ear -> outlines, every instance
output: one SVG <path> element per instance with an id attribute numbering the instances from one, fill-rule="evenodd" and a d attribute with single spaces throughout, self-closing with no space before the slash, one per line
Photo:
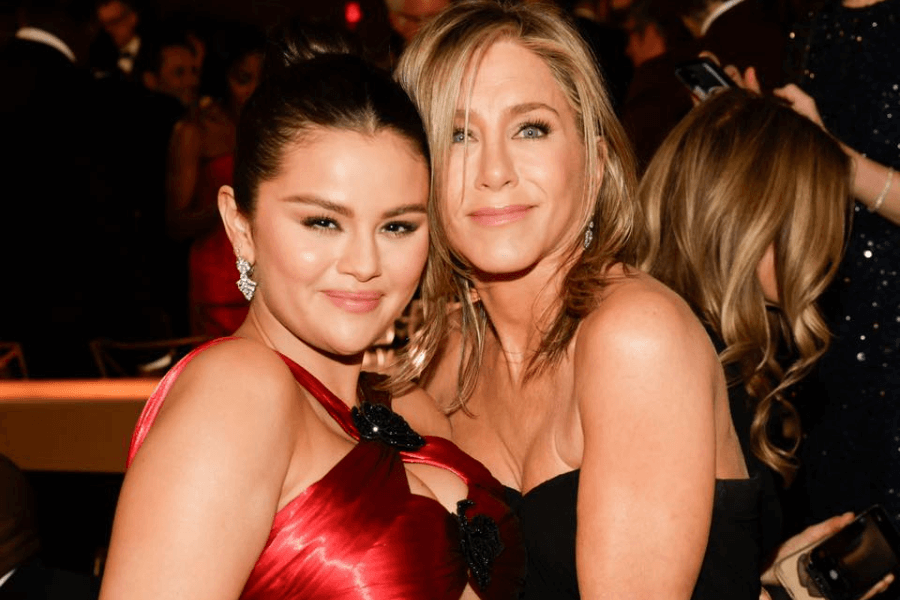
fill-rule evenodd
<path id="1" fill-rule="evenodd" d="M 225 185 L 220 188 L 218 196 L 218 208 L 229 239 L 236 254 L 240 252 L 242 257 L 252 265 L 255 264 L 255 248 L 253 242 L 252 233 L 247 218 L 237 207 L 234 191 L 231 186 Z"/>

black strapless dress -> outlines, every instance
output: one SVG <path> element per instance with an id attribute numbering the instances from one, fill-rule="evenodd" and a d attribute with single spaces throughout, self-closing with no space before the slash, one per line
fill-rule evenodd
<path id="1" fill-rule="evenodd" d="M 509 505 L 519 513 L 528 556 L 528 567 L 522 599 L 530 600 L 579 599 L 580 595 L 578 590 L 575 555 L 576 504 L 580 470 L 574 470 L 560 475 L 538 485 L 523 496 L 518 491 L 506 488 Z M 692 598 L 696 600 L 758 600 L 760 591 L 759 565 L 760 559 L 760 514 L 761 478 L 757 475 L 747 480 L 716 480 L 712 524 L 706 552 Z M 647 570 L 654 568 L 648 563 Z"/>

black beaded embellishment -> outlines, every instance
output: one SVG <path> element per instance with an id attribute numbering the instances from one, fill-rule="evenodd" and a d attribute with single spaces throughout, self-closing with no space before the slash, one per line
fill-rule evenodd
<path id="1" fill-rule="evenodd" d="M 426 444 L 424 438 L 414 431 L 403 418 L 384 405 L 363 401 L 359 407 L 352 407 L 351 414 L 354 424 L 363 440 L 379 441 L 396 448 L 410 451 L 417 450 Z"/>
<path id="2" fill-rule="evenodd" d="M 469 520 L 465 514 L 469 507 L 474 506 L 474 502 L 466 499 L 458 502 L 456 515 L 460 528 L 462 552 L 478 587 L 483 590 L 490 584 L 492 567 L 495 560 L 504 549 L 499 528 L 494 519 L 482 513 Z"/>

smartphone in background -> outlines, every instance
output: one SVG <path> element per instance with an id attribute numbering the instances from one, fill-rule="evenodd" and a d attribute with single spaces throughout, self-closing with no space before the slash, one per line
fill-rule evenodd
<path id="1" fill-rule="evenodd" d="M 676 77 L 682 82 L 693 95 L 702 101 L 715 91 L 724 88 L 734 87 L 734 83 L 722 69 L 710 59 L 704 58 L 699 58 L 694 60 L 683 62 L 676 65 L 675 72 Z"/>
<path id="2" fill-rule="evenodd" d="M 795 600 L 807 600 L 817 598 L 825 598 L 829 600 L 858 600 L 889 573 L 896 573 L 900 567 L 900 536 L 882 507 L 874 506 L 858 516 L 849 524 L 831 536 L 780 561 L 776 566 L 776 576 Z"/>

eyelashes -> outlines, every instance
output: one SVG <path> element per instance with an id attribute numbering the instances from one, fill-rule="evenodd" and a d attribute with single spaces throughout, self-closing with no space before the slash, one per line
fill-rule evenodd
<path id="1" fill-rule="evenodd" d="M 303 219 L 301 224 L 310 229 L 322 233 L 326 233 L 339 232 L 343 230 L 338 221 L 332 217 L 323 215 L 321 216 L 310 216 Z M 410 221 L 397 220 L 390 221 L 381 226 L 379 230 L 384 233 L 393 237 L 402 237 L 410 234 L 418 230 L 421 225 Z"/>
<path id="2" fill-rule="evenodd" d="M 538 139 L 550 134 L 554 128 L 546 121 L 538 119 L 534 119 L 525 122 L 518 126 L 515 137 L 522 139 Z M 468 131 L 461 127 L 455 127 L 452 133 L 452 144 L 464 143 L 467 139 L 471 140 L 475 139 L 471 130 Z"/>
<path id="3" fill-rule="evenodd" d="M 340 230 L 340 226 L 336 220 L 330 217 L 324 216 L 311 216 L 303 219 L 302 222 L 305 227 L 315 230 L 322 230 L 324 231 L 331 230 L 335 231 Z"/>
<path id="4" fill-rule="evenodd" d="M 527 139 L 535 139 L 546 136 L 551 132 L 551 125 L 545 121 L 539 120 L 535 120 L 523 124 L 519 129 L 517 135 Z"/>

